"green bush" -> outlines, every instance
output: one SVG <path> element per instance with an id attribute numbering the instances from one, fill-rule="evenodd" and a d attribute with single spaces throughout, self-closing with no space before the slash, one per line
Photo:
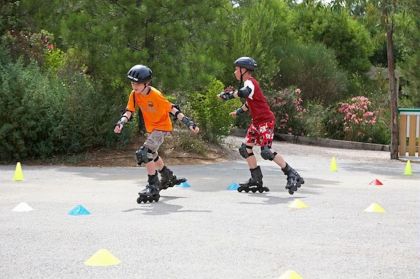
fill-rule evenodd
<path id="1" fill-rule="evenodd" d="M 0 160 L 22 159 L 31 156 L 44 154 L 48 156 L 54 152 L 53 140 L 50 135 L 52 134 L 54 125 L 54 117 L 57 112 L 54 108 L 57 103 L 53 95 L 48 94 L 49 83 L 48 79 L 41 75 L 38 68 L 34 63 L 25 68 L 20 61 L 15 64 L 11 63 L 1 63 L 0 68 L 0 120 Z"/>
<path id="2" fill-rule="evenodd" d="M 225 102 L 221 100 L 216 95 L 225 89 L 221 81 L 213 80 L 207 87 L 206 91 L 193 93 L 191 94 L 190 103 L 194 119 L 199 125 L 202 137 L 210 142 L 217 143 L 224 136 L 228 135 L 233 124 L 234 120 L 228 113 L 239 107 L 242 103 L 237 99 L 232 100 Z"/>
<path id="3" fill-rule="evenodd" d="M 322 121 L 326 134 L 325 133 L 326 138 L 337 139 L 341 140 L 345 138 L 344 131 L 344 121 L 343 117 L 339 112 L 338 114 L 337 105 L 332 105 L 327 108 Z"/>
<path id="4" fill-rule="evenodd" d="M 108 145 L 116 141 L 117 137 L 112 133 L 113 125 L 118 117 L 115 107 L 104 101 L 108 98 L 94 89 L 92 82 L 84 75 L 79 73 L 72 73 L 67 76 L 46 75 L 34 62 L 26 66 L 20 61 L 13 63 L 3 48 L 0 49 L 0 161 L 20 160 L 27 158 L 45 158 L 57 153 L 75 153 L 94 147 Z"/>
<path id="5" fill-rule="evenodd" d="M 191 134 L 191 132 L 185 129 L 183 129 L 178 131 L 172 135 L 173 142 L 170 144 L 172 145 L 174 150 L 176 151 L 192 153 L 201 155 L 205 155 L 207 150 L 207 148 L 206 144 L 201 138 L 199 135 L 197 136 Z"/>
<path id="6" fill-rule="evenodd" d="M 323 120 L 325 117 L 326 111 L 323 105 L 315 101 L 310 101 L 305 104 L 306 112 L 304 116 L 303 121 L 305 129 L 305 136 L 312 137 L 318 137 L 316 138 L 324 137 L 326 133 L 325 128 L 323 124 Z"/>
<path id="7" fill-rule="evenodd" d="M 292 42 L 277 51 L 276 55 L 280 65 L 280 69 L 278 73 L 274 78 L 271 85 L 273 89 L 278 90 L 283 88 L 287 88 L 291 86 L 296 86 L 302 89 L 304 100 L 317 100 L 326 104 L 330 104 L 341 99 L 347 94 L 347 79 L 345 74 L 339 67 L 335 58 L 333 51 L 328 49 L 321 44 L 317 44 L 305 45 Z"/>

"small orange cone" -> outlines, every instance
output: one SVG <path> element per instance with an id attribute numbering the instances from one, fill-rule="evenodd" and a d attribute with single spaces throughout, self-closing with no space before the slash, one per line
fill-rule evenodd
<path id="1" fill-rule="evenodd" d="M 379 186 L 383 185 L 383 184 L 380 180 L 376 179 L 372 181 L 368 184 L 370 185 L 374 185 Z"/>

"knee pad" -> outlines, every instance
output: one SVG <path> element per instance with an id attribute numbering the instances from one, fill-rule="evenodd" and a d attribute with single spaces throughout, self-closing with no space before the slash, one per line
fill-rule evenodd
<path id="1" fill-rule="evenodd" d="M 255 154 L 252 153 L 252 146 L 249 146 L 243 143 L 242 144 L 239 148 L 239 152 L 242 157 L 246 159 L 247 158 Z M 248 153 L 247 149 L 251 149 L 251 153 Z"/>
<path id="2" fill-rule="evenodd" d="M 270 150 L 272 149 L 268 146 L 263 146 L 265 147 L 261 147 L 261 156 L 263 159 L 272 161 L 277 154 L 275 151 L 274 153 Z"/>
<path id="3" fill-rule="evenodd" d="M 136 152 L 137 164 L 140 165 L 143 163 L 145 163 L 146 164 L 154 159 L 154 156 L 152 150 L 151 150 L 145 146 L 143 146 L 138 150 Z M 156 151 L 155 154 L 157 155 Z"/>

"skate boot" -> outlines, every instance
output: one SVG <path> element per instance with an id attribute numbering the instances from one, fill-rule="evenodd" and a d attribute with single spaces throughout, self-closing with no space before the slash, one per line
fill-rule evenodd
<path id="1" fill-rule="evenodd" d="M 160 197 L 159 191 L 160 185 L 157 172 L 156 171 L 155 175 L 149 175 L 148 180 L 148 185 L 146 185 L 146 188 L 139 193 L 139 197 L 137 199 L 137 203 L 139 204 L 142 202 L 146 203 L 148 202 L 152 203 L 153 201 L 158 202 Z"/>
<path id="2" fill-rule="evenodd" d="M 180 184 L 187 181 L 185 178 L 177 178 L 170 169 L 165 166 L 162 168 L 163 169 L 159 171 L 161 175 L 160 186 L 159 190 L 164 190 L 168 188 L 168 187 L 172 187 Z"/>
<path id="3" fill-rule="evenodd" d="M 282 169 L 282 170 L 287 177 L 287 184 L 285 188 L 288 190 L 289 194 L 293 195 L 301 186 L 301 184 L 304 184 L 304 179 L 291 167 L 286 163 L 286 167 Z"/>
<path id="4" fill-rule="evenodd" d="M 262 179 L 263 177 L 260 166 L 258 166 L 254 169 L 250 169 L 251 173 L 251 177 L 248 181 L 244 183 L 240 183 L 240 187 L 237 188 L 238 192 L 240 192 L 245 191 L 247 194 L 250 190 L 254 193 L 258 192 L 257 191 L 261 193 L 270 191 L 268 187 L 263 187 L 263 183 Z"/>

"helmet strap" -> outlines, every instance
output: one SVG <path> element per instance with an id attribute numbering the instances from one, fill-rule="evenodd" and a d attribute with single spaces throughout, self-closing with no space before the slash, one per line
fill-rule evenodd
<path id="1" fill-rule="evenodd" d="M 242 86 L 243 82 L 243 77 L 248 71 L 248 69 L 244 68 L 246 70 L 243 74 L 242 72 L 242 68 L 240 68 L 240 73 L 241 73 L 239 86 L 237 87 L 240 88 Z"/>
<path id="2" fill-rule="evenodd" d="M 144 92 L 145 89 L 148 88 L 148 91 L 144 93 L 146 93 L 146 95 L 149 94 L 150 91 L 149 82 L 147 82 L 142 84 L 144 84 L 143 90 L 142 88 L 141 92 Z"/>

